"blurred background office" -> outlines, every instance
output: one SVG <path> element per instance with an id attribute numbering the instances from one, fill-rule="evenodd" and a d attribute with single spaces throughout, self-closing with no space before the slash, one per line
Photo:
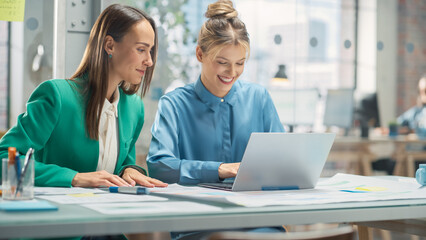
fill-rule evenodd
<path id="1" fill-rule="evenodd" d="M 258 83 L 268 88 L 275 103 L 282 122 L 288 131 L 302 132 L 317 131 L 334 131 L 342 135 L 361 136 L 362 131 L 370 132 L 373 127 L 386 126 L 417 101 L 417 83 L 421 75 L 426 72 L 426 1 L 406 0 L 402 1 L 394 0 L 234 0 L 234 4 L 247 26 L 251 39 L 251 55 L 240 79 Z M 165 93 L 185 84 L 196 80 L 200 71 L 200 64 L 193 58 L 199 29 L 204 20 L 203 12 L 213 0 L 130 0 L 123 1 L 101 0 L 20 0 L 25 3 L 24 21 L 0 21 L 0 131 L 4 131 L 15 124 L 17 116 L 25 110 L 25 104 L 30 94 L 36 86 L 46 79 L 70 77 L 80 61 L 89 35 L 89 31 L 98 14 L 108 5 L 116 2 L 131 5 L 142 9 L 155 18 L 159 28 L 159 51 L 157 68 L 150 92 L 144 99 L 146 110 L 145 124 L 137 148 L 140 163 L 143 163 L 150 141 L 150 130 L 155 114 L 159 98 Z M 0 8 L 9 8 L 7 1 L 0 4 Z"/>

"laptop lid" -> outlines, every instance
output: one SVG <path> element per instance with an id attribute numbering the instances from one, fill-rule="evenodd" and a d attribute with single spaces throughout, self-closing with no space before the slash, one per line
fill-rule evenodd
<path id="1" fill-rule="evenodd" d="M 248 191 L 271 190 L 302 189 L 315 187 L 324 166 L 335 137 L 335 133 L 252 133 L 245 150 L 240 167 L 232 187 L 232 191 Z"/>

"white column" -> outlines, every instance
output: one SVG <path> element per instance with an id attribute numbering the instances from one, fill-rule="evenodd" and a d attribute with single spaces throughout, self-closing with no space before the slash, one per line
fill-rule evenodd
<path id="1" fill-rule="evenodd" d="M 397 49 L 398 39 L 397 32 L 398 28 L 397 24 L 398 20 L 398 0 L 377 0 L 377 42 L 383 42 L 383 49 L 377 49 L 377 88 L 379 111 L 382 126 L 387 126 L 389 122 L 396 119 L 396 112 L 397 98 L 396 94 L 397 82 Z"/>

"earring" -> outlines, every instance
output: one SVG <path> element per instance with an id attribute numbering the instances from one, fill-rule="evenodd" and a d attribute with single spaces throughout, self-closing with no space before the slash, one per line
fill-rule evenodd
<path id="1" fill-rule="evenodd" d="M 107 56 L 111 59 L 112 58 L 112 54 L 110 54 Z"/>

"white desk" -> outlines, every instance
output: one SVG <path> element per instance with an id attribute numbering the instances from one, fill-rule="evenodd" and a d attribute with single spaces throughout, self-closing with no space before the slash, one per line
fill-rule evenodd
<path id="1" fill-rule="evenodd" d="M 299 206 L 279 206 L 256 208 L 250 208 L 226 205 L 214 204 L 216 206 L 222 206 L 225 210 L 214 213 L 184 214 L 167 214 L 104 215 L 77 205 L 59 205 L 59 211 L 45 212 L 26 212 L 14 213 L 0 212 L 0 238 L 37 237 L 64 237 L 77 235 L 104 235 L 109 234 L 179 231 L 217 229 L 228 229 L 232 228 L 321 223 L 355 223 L 359 222 L 365 225 L 378 223 L 384 220 L 398 220 L 426 218 L 426 199 L 414 200 L 382 201 Z"/>

